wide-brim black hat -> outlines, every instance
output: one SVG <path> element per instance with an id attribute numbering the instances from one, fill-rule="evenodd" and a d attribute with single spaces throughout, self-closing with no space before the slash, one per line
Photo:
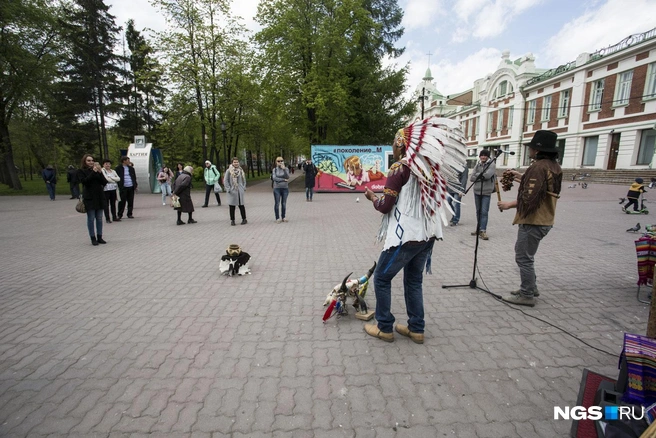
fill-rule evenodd
<path id="1" fill-rule="evenodd" d="M 527 146 L 538 151 L 547 152 L 557 152 L 556 145 L 557 139 L 557 135 L 555 132 L 547 130 L 538 130 L 533 137 L 529 143 L 525 143 L 525 146 Z"/>

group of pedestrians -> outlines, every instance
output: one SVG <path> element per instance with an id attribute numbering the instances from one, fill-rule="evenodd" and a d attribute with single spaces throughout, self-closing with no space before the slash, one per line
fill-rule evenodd
<path id="1" fill-rule="evenodd" d="M 228 200 L 230 220 L 231 225 L 236 225 L 235 218 L 236 208 L 239 207 L 242 225 L 247 224 L 244 196 L 246 188 L 246 175 L 240 165 L 238 158 L 234 158 L 223 176 L 223 187 L 220 186 L 221 174 L 217 167 L 209 161 L 205 161 L 205 166 L 203 170 L 205 186 L 205 201 L 201 208 L 207 208 L 212 191 L 215 195 L 217 205 L 222 206 L 220 193 L 225 191 Z M 194 210 L 191 194 L 193 170 L 191 166 L 183 167 L 180 163 L 172 190 L 172 200 L 181 205 L 175 207 L 178 216 L 176 225 L 185 225 L 181 218 L 181 213 L 188 213 L 188 224 L 198 223 L 192 217 Z M 163 202 L 165 205 L 165 195 L 163 194 Z"/>
<path id="2" fill-rule="evenodd" d="M 108 159 L 103 160 L 102 165 L 94 160 L 93 155 L 86 154 L 82 157 L 80 168 L 70 179 L 83 186 L 82 199 L 85 206 L 87 218 L 87 228 L 93 246 L 107 243 L 103 238 L 103 213 L 107 223 L 121 222 L 127 205 L 127 217 L 133 219 L 134 194 L 137 190 L 138 185 L 135 171 L 128 156 L 121 157 L 121 163 L 115 169 L 111 168 L 112 162 Z M 118 200 L 118 212 L 115 206 Z"/>

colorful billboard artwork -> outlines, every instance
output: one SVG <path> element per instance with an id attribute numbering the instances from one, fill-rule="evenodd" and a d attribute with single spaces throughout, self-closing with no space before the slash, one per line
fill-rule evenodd
<path id="1" fill-rule="evenodd" d="M 392 146 L 345 146 L 323 145 L 311 145 L 311 157 L 318 170 L 315 192 L 364 192 L 366 186 L 375 192 L 382 192 L 386 182 L 388 169 L 393 163 Z"/>

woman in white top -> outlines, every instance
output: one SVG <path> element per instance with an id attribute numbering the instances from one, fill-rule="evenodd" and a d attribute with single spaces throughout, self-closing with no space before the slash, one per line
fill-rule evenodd
<path id="1" fill-rule="evenodd" d="M 116 203 L 119 199 L 118 190 L 117 191 L 118 185 L 117 184 L 120 180 L 120 178 L 116 172 L 116 171 L 111 168 L 111 160 L 105 158 L 102 163 L 103 166 L 102 173 L 107 182 L 104 188 L 105 201 L 104 210 L 105 219 L 107 223 L 111 223 L 113 221 L 120 221 L 116 214 Z M 110 221 L 110 208 L 112 217 Z"/>
<path id="2" fill-rule="evenodd" d="M 170 182 L 173 176 L 172 171 L 168 167 L 164 166 L 157 176 L 157 179 L 160 184 L 162 197 L 162 205 L 166 205 L 166 195 L 171 196 L 172 194 Z"/>

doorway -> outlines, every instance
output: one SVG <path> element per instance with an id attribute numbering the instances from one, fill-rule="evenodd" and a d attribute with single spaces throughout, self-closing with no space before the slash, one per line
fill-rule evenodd
<path id="1" fill-rule="evenodd" d="M 611 137 L 611 141 L 609 151 L 609 156 L 608 161 L 607 170 L 615 170 L 616 166 L 617 158 L 619 152 L 619 148 L 621 133 L 613 133 Z"/>

